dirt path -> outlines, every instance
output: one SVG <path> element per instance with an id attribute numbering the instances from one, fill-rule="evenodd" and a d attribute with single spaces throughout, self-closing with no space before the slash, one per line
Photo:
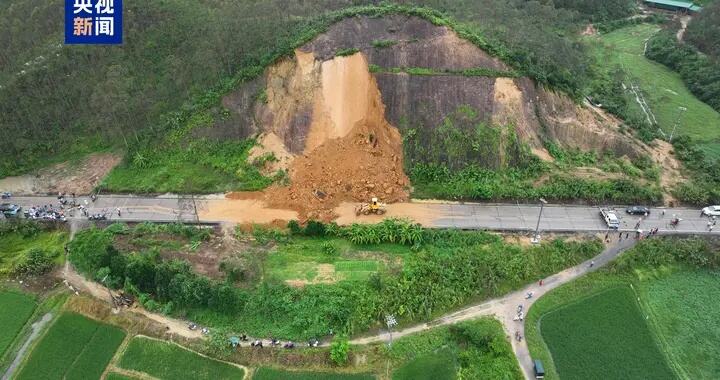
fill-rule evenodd
<path id="1" fill-rule="evenodd" d="M 484 316 L 493 316 L 501 322 L 506 333 L 511 339 L 513 350 L 527 379 L 534 378 L 531 357 L 525 339 L 519 342 L 513 338 L 517 330 L 524 337 L 524 322 L 513 320 L 517 312 L 518 305 L 522 305 L 526 313 L 534 302 L 548 292 L 560 286 L 598 269 L 610 262 L 621 253 L 635 244 L 635 240 L 630 239 L 606 248 L 601 254 L 592 259 L 594 265 L 590 267 L 590 260 L 543 279 L 543 286 L 534 283 L 522 289 L 498 298 L 490 300 L 478 305 L 468 307 L 429 322 L 406 328 L 392 334 L 393 338 L 397 338 L 431 329 L 438 326 L 448 325 Z M 362 345 L 385 342 L 390 338 L 387 332 L 379 335 L 351 340 L 351 344 Z M 527 292 L 533 292 L 533 298 L 527 299 Z"/>
<path id="2" fill-rule="evenodd" d="M 1 380 L 6 380 L 10 379 L 13 374 L 21 364 L 30 345 L 35 341 L 45 325 L 52 320 L 54 314 L 50 313 L 46 313 L 40 320 L 36 322 L 31 325 L 32 331 L 30 335 L 23 344 L 12 363 L 7 370 L 3 376 Z"/>
<path id="3" fill-rule="evenodd" d="M 74 292 L 82 292 L 87 293 L 98 299 L 111 303 L 110 294 L 109 289 L 93 281 L 88 280 L 78 273 L 70 263 L 68 258 L 66 258 L 65 265 L 62 272 L 68 287 Z M 146 311 L 143 307 L 136 307 L 127 310 L 144 316 L 165 326 L 168 334 L 172 334 L 191 339 L 202 339 L 203 337 L 200 331 L 188 329 L 187 322 L 171 318 L 158 314 Z M 79 227 L 78 224 L 73 222 L 70 226 L 71 231 L 70 236 L 71 240 L 75 233 Z"/>
<path id="4" fill-rule="evenodd" d="M 689 15 L 685 15 L 685 16 L 680 17 L 679 22 L 680 20 L 681 26 L 676 35 L 678 42 L 682 42 L 685 33 L 688 25 L 690 21 L 693 18 Z"/>

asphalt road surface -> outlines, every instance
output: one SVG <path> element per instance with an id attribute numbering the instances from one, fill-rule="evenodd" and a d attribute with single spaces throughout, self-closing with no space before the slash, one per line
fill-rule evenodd
<path id="1" fill-rule="evenodd" d="M 101 195 L 94 203 L 84 196 L 77 199 L 80 204 L 86 204 L 90 214 L 103 213 L 112 221 L 200 222 L 219 223 L 229 221 L 204 219 L 198 216 L 198 210 L 206 206 L 208 202 L 222 201 L 218 197 L 208 196 L 174 196 L 141 197 L 126 195 Z M 439 228 L 479 229 L 506 231 L 522 231 L 529 232 L 535 230 L 540 210 L 539 205 L 515 204 L 463 204 L 423 203 L 416 206 L 429 216 L 423 222 L 424 226 Z M 657 227 L 662 232 L 670 232 L 684 234 L 708 233 L 708 217 L 700 217 L 700 210 L 681 208 L 652 208 L 649 216 L 645 217 L 627 215 L 621 205 L 616 207 L 621 221 L 620 231 L 635 231 L 635 225 L 641 220 L 639 229 L 645 232 Z M 600 216 L 598 207 L 567 205 L 546 205 L 543 210 L 540 226 L 540 232 L 599 232 L 608 231 L 608 227 Z M 46 204 L 58 205 L 57 197 L 14 197 L 7 201 L 26 208 Z M 77 210 L 65 211 L 68 218 L 79 220 L 87 219 Z M 670 221 L 674 216 L 682 219 L 677 227 L 670 226 Z M 719 226 L 713 233 L 720 231 Z M 119 207 L 120 215 L 116 212 Z"/>

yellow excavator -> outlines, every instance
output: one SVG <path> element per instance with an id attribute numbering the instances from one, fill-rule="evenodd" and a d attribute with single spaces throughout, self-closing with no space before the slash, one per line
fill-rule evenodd
<path id="1" fill-rule="evenodd" d="M 385 214 L 386 210 L 386 204 L 379 202 L 377 197 L 376 199 L 375 197 L 371 199 L 371 203 L 363 203 L 358 206 L 355 210 L 357 216 L 361 215 L 365 215 L 374 214 L 381 215 Z"/>

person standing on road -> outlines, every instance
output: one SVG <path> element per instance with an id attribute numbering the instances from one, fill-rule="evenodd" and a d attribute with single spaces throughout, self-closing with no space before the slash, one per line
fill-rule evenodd
<path id="1" fill-rule="evenodd" d="M 119 217 L 121 217 L 121 210 L 119 207 L 117 208 L 116 209 L 118 216 Z"/>
<path id="2" fill-rule="evenodd" d="M 591 260 L 589 267 L 590 265 L 590 268 L 594 267 L 594 260 Z"/>

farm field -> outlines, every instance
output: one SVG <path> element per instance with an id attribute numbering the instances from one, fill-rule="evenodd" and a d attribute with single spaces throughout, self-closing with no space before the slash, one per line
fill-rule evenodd
<path id="1" fill-rule="evenodd" d="M 28 319 L 32 314 L 37 305 L 32 296 L 18 292 L 6 291 L 0 291 L 0 326 L 3 326 L 0 330 L 0 358 L 3 356 L 17 335 L 26 323 Z"/>
<path id="2" fill-rule="evenodd" d="M 33 350 L 18 374 L 17 379 L 88 379 L 99 378 L 115 353 L 125 336 L 125 332 L 115 327 L 103 324 L 73 313 L 64 313 L 55 322 Z"/>
<path id="3" fill-rule="evenodd" d="M 719 272 L 683 270 L 674 272 L 664 277 L 640 282 L 639 287 L 643 304 L 650 312 L 661 337 L 663 345 L 679 373 L 686 379 L 716 379 L 720 377 L 720 341 L 720 331 L 717 324 L 720 319 L 720 308 L 717 302 L 717 296 L 720 292 Z"/>
<path id="4" fill-rule="evenodd" d="M 118 373 L 112 372 L 106 376 L 106 380 L 134 380 L 135 378 L 123 375 Z"/>
<path id="5" fill-rule="evenodd" d="M 368 374 L 347 374 L 333 373 L 311 372 L 284 371 L 266 367 L 262 367 L 255 372 L 252 378 L 254 380 L 372 380 L 376 378 L 374 375 Z"/>
<path id="6" fill-rule="evenodd" d="M 456 378 L 458 367 L 458 362 L 457 353 L 449 349 L 440 349 L 440 350 L 419 356 L 393 372 L 392 376 L 393 380 L 433 379 L 442 380 L 452 380 Z"/>
<path id="7" fill-rule="evenodd" d="M 613 378 L 636 379 L 673 379 L 674 375 L 667 363 L 646 322 L 643 314 L 636 302 L 634 292 L 628 287 L 615 287 L 559 308 L 544 315 L 540 322 L 541 334 L 552 355 L 556 370 L 562 379 L 602 379 Z"/>
<path id="8" fill-rule="evenodd" d="M 51 232 L 38 232 L 35 236 L 25 237 L 18 233 L 9 233 L 2 235 L 2 239 L 3 243 L 0 247 L 0 277 L 5 276 L 11 273 L 15 265 L 21 261 L 31 249 L 39 249 L 48 252 L 53 252 L 57 253 L 56 264 L 62 264 L 64 257 L 62 254 L 64 244 L 67 242 L 67 233 L 60 231 L 53 231 Z"/>
<path id="9" fill-rule="evenodd" d="M 672 130 L 679 113 L 678 107 L 686 107 L 687 111 L 683 113 L 677 133 L 687 135 L 699 141 L 708 154 L 720 152 L 720 114 L 691 94 L 684 84 L 679 75 L 661 64 L 651 61 L 643 56 L 645 41 L 658 30 L 658 26 L 649 24 L 642 24 L 634 26 L 623 28 L 604 35 L 600 39 L 606 52 L 602 53 L 605 61 L 615 65 L 619 65 L 631 75 L 632 80 L 640 89 L 660 127 L 668 135 Z M 634 101 L 633 104 L 641 112 L 640 108 Z"/>
<path id="10" fill-rule="evenodd" d="M 123 354 L 119 364 L 121 368 L 143 372 L 155 378 L 171 380 L 181 379 L 198 380 L 206 379 L 210 380 L 221 379 L 242 379 L 245 373 L 243 369 L 230 364 L 204 357 L 198 354 L 180 347 L 174 344 L 143 337 L 134 337 Z"/>

